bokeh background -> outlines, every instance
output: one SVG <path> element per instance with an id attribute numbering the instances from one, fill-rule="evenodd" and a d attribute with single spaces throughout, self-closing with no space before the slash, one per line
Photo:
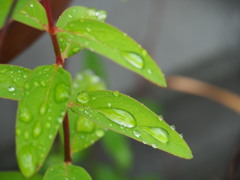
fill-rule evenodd
<path id="1" fill-rule="evenodd" d="M 106 10 L 108 14 L 107 22 L 121 29 L 147 49 L 166 75 L 182 75 L 204 81 L 239 94 L 240 90 L 240 13 L 240 2 L 235 0 L 109 0 L 74 0 L 72 5 L 81 5 Z M 240 148 L 240 121 L 239 114 L 215 102 L 199 97 L 161 88 L 151 84 L 142 78 L 108 60 L 103 60 L 108 76 L 110 89 L 119 91 L 141 100 L 158 112 L 162 113 L 165 120 L 170 124 L 174 124 L 178 132 L 183 134 L 193 152 L 194 158 L 190 160 L 181 159 L 129 139 L 130 144 L 133 154 L 133 163 L 128 172 L 130 177 L 146 176 L 150 178 L 172 180 L 220 180 L 228 178 L 229 172 L 237 158 Z M 14 132 L 17 103 L 9 100 L 0 99 L 0 170 L 16 169 Z M 54 56 L 49 37 L 45 34 L 27 50 L 9 63 L 19 65 L 29 68 L 34 68 L 39 65 L 54 63 Z M 112 163 L 106 152 L 102 151 L 100 143 L 96 143 L 92 149 L 94 153 L 94 162 Z M 68 60 L 68 68 L 73 75 L 82 67 L 81 59 L 85 58 L 82 52 Z M 239 175 L 235 175 L 235 179 L 240 179 Z"/>

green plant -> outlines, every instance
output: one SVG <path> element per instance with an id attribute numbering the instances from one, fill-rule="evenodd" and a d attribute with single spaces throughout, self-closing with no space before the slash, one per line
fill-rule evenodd
<path id="1" fill-rule="evenodd" d="M 46 172 L 43 179 L 92 179 L 83 168 L 72 164 L 71 155 L 87 148 L 103 136 L 108 129 L 129 137 L 182 158 L 191 159 L 193 154 L 181 136 L 159 116 L 137 101 L 117 91 L 109 91 L 99 77 L 87 71 L 77 74 L 74 81 L 64 66 L 66 58 L 76 54 L 84 48 L 104 56 L 140 75 L 159 86 L 166 86 L 164 75 L 149 55 L 146 50 L 121 31 L 105 23 L 106 11 L 77 6 L 65 10 L 58 20 L 55 27 L 53 22 L 49 0 L 44 0 L 42 5 L 36 0 L 19 0 L 17 4 L 12 1 L 1 0 L 0 26 L 4 31 L 4 27 L 10 16 L 15 20 L 37 29 L 48 32 L 51 38 L 56 57 L 56 64 L 40 66 L 33 70 L 11 65 L 0 65 L 0 97 L 19 101 L 16 125 L 16 151 L 18 163 L 21 173 L 0 173 L 1 178 L 7 177 L 12 180 L 15 176 L 19 179 L 23 176 L 35 179 L 42 178 L 38 176 L 33 176 L 40 169 L 51 149 L 55 138 L 59 132 L 64 142 L 64 162 L 52 165 Z"/>

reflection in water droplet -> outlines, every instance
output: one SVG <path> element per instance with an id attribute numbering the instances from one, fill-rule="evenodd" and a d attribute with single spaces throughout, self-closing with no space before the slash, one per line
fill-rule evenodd
<path id="1" fill-rule="evenodd" d="M 133 132 L 135 137 L 140 137 L 141 136 L 141 132 L 137 130 L 136 130 L 134 131 Z"/>
<path id="2" fill-rule="evenodd" d="M 61 102 L 67 100 L 69 96 L 69 88 L 63 83 L 61 83 L 57 85 L 55 91 L 55 99 L 57 102 Z"/>
<path id="3" fill-rule="evenodd" d="M 122 55 L 125 60 L 133 66 L 138 69 L 142 69 L 144 67 L 144 63 L 143 58 L 139 55 L 135 53 L 129 52 L 122 52 Z"/>
<path id="4" fill-rule="evenodd" d="M 120 93 L 118 91 L 114 91 L 113 94 L 115 97 L 118 97 Z"/>
<path id="5" fill-rule="evenodd" d="M 82 116 L 80 116 L 76 123 L 77 123 L 76 126 L 76 130 L 79 132 L 85 132 L 89 133 L 93 131 L 95 127 L 95 124 L 93 122 Z"/>
<path id="6" fill-rule="evenodd" d="M 77 101 L 83 104 L 90 102 L 89 101 L 89 97 L 88 93 L 84 92 L 80 92 L 77 97 Z"/>
<path id="7" fill-rule="evenodd" d="M 46 113 L 47 109 L 47 105 L 48 104 L 44 103 L 40 106 L 39 112 L 41 116 L 42 114 L 42 116 Z"/>
<path id="8" fill-rule="evenodd" d="M 124 110 L 120 109 L 116 109 L 114 108 L 112 109 L 102 108 L 97 110 L 99 111 L 99 112 L 105 116 L 105 117 L 119 125 L 122 126 L 129 128 L 131 128 L 135 126 L 136 124 L 135 118 L 128 112 Z"/>
<path id="9" fill-rule="evenodd" d="M 163 129 L 163 128 L 147 127 L 141 127 L 144 131 L 159 141 L 163 143 L 167 143 L 169 139 L 168 138 L 169 134 L 168 134 L 167 130 Z"/>
<path id="10" fill-rule="evenodd" d="M 29 122 L 30 121 L 32 117 L 28 109 L 26 108 L 25 108 L 21 110 L 19 114 L 19 119 L 24 122 Z"/>
<path id="11" fill-rule="evenodd" d="M 99 138 L 103 136 L 105 133 L 103 130 L 100 129 L 96 131 L 96 134 Z"/>
<path id="12" fill-rule="evenodd" d="M 11 85 L 8 89 L 9 92 L 14 92 L 15 90 L 16 89 L 12 86 Z"/>

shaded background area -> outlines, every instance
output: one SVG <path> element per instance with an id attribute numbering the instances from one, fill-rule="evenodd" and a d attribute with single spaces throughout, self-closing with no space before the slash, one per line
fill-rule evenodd
<path id="1" fill-rule="evenodd" d="M 108 14 L 107 22 L 126 32 L 148 50 L 166 75 L 183 75 L 205 81 L 239 94 L 240 90 L 240 53 L 239 49 L 240 43 L 240 2 L 236 0 L 150 0 L 97 0 L 79 1 L 75 0 L 71 5 L 81 5 L 106 10 Z M 215 180 L 226 179 L 233 158 L 240 146 L 240 119 L 238 114 L 210 100 L 157 87 L 147 82 L 140 77 L 107 60 L 105 60 L 110 83 L 110 89 L 117 90 L 135 97 L 157 103 L 167 122 L 176 125 L 178 132 L 183 133 L 194 154 L 194 160 L 183 160 L 137 142 L 130 140 L 134 155 L 134 163 L 130 172 L 131 176 L 144 174 L 155 174 L 168 180 L 182 179 L 187 180 Z M 11 101 L 0 99 L 0 169 L 3 170 L 16 168 L 14 146 L 14 128 L 17 103 Z M 32 68 L 41 65 L 54 63 L 54 56 L 49 36 L 45 35 L 30 48 L 10 63 Z M 79 70 L 83 56 L 79 54 L 69 59 L 69 68 L 73 75 Z M 105 161 L 106 155 L 100 149 L 98 142 L 94 147 L 95 161 Z"/>

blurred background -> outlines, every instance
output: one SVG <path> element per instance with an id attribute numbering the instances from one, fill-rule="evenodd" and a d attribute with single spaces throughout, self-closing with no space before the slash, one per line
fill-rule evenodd
<path id="1" fill-rule="evenodd" d="M 72 5 L 80 5 L 105 10 L 109 13 L 106 22 L 119 28 L 140 43 L 150 53 L 167 77 L 173 75 L 182 75 L 204 81 L 239 94 L 240 90 L 240 19 L 240 2 L 235 0 L 117 0 L 73 0 Z M 233 166 L 238 167 L 238 154 L 240 150 L 240 121 L 239 114 L 217 103 L 207 99 L 171 90 L 158 87 L 148 82 L 139 76 L 123 68 L 108 60 L 104 60 L 110 89 L 119 91 L 129 95 L 145 103 L 157 113 L 161 113 L 168 124 L 175 125 L 178 132 L 183 134 L 185 139 L 193 151 L 194 158 L 190 160 L 181 159 L 129 139 L 129 142 L 133 157 L 131 167 L 126 171 L 129 177 L 148 180 L 152 179 L 181 180 L 220 180 L 228 178 Z M 0 170 L 17 169 L 14 149 L 15 145 L 14 134 L 17 103 L 9 100 L 0 99 Z M 54 55 L 49 36 L 45 34 L 29 48 L 9 63 L 19 65 L 32 69 L 39 65 L 54 63 Z M 112 160 L 102 148 L 101 143 L 96 143 L 90 150 L 95 155 L 91 159 L 91 163 L 112 165 Z M 73 75 L 82 67 L 81 59 L 84 59 L 84 52 L 68 59 L 68 68 Z M 88 162 L 87 167 L 91 174 L 91 166 Z M 235 179 L 240 179 L 239 174 L 235 174 Z M 107 172 L 107 166 L 104 171 Z"/>

